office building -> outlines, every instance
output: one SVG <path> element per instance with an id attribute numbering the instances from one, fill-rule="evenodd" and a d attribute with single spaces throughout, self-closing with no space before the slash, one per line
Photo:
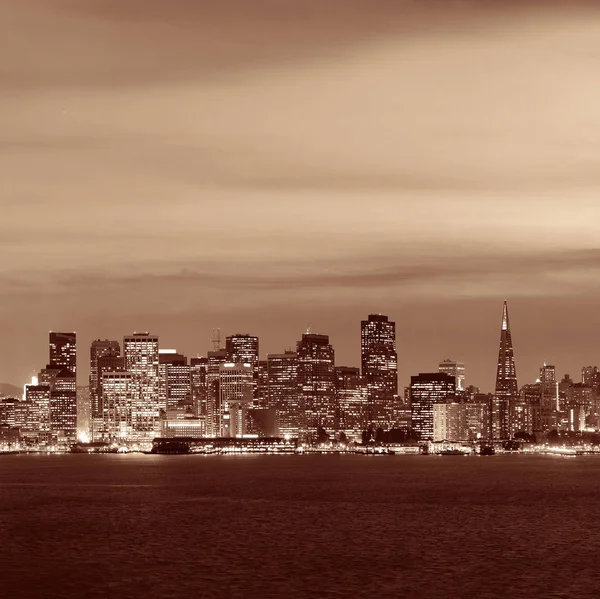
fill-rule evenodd
<path id="1" fill-rule="evenodd" d="M 510 435 L 510 406 L 511 402 L 517 401 L 519 396 L 512 338 L 506 300 L 503 305 L 503 309 L 495 389 L 492 416 L 492 435 L 494 439 L 507 439 Z"/>
<path id="2" fill-rule="evenodd" d="M 48 444 L 51 440 L 51 414 L 50 410 L 51 388 L 49 384 L 29 384 L 25 386 L 25 397 L 26 401 L 30 402 L 36 407 L 35 411 L 37 415 L 37 426 L 39 434 L 39 442 Z"/>
<path id="3" fill-rule="evenodd" d="M 132 413 L 132 426 L 135 436 L 140 440 L 149 440 L 158 434 L 160 409 L 158 368 L 159 362 L 159 337 L 143 332 L 124 337 L 123 344 L 125 371 L 131 373 Z"/>
<path id="4" fill-rule="evenodd" d="M 221 431 L 222 416 L 220 386 L 220 370 L 222 365 L 229 363 L 226 349 L 219 349 L 217 350 L 209 351 L 207 355 L 206 374 L 206 432 L 207 436 L 221 436 Z"/>
<path id="5" fill-rule="evenodd" d="M 339 429 L 344 432 L 348 440 L 360 442 L 362 438 L 362 432 L 368 428 L 367 416 L 368 412 L 368 389 L 365 379 L 361 376 L 359 368 L 343 366 L 336 366 L 335 371 L 337 403 L 339 410 Z"/>
<path id="6" fill-rule="evenodd" d="M 305 421 L 302 425 L 306 433 L 312 436 L 316 434 L 319 427 L 331 431 L 336 430 L 337 426 L 336 417 L 337 413 L 334 366 L 334 350 L 329 341 L 329 337 L 325 335 L 307 333 L 302 335 L 302 339 L 297 342 L 298 372 L 298 381 L 300 397 L 300 403 L 304 408 Z"/>
<path id="7" fill-rule="evenodd" d="M 258 378 L 254 404 L 258 408 L 268 408 L 268 364 L 267 360 L 259 360 L 258 365 Z"/>
<path id="8" fill-rule="evenodd" d="M 487 437 L 487 423 L 489 419 L 489 408 L 487 403 L 479 402 L 471 402 L 467 403 L 438 403 L 433 405 L 433 441 L 473 442 Z"/>
<path id="9" fill-rule="evenodd" d="M 135 402 L 138 401 L 139 385 L 132 373 L 120 371 L 103 372 L 102 380 L 104 429 L 96 435 L 97 440 L 104 440 L 110 442 L 126 443 L 137 440 L 140 432 L 134 428 L 135 420 Z"/>
<path id="10" fill-rule="evenodd" d="M 97 339 L 92 342 L 90 346 L 90 362 L 89 383 L 92 418 L 102 418 L 102 410 L 100 401 L 101 389 L 101 375 L 99 374 L 98 363 L 99 359 L 107 357 L 112 358 L 116 358 L 120 357 L 120 345 L 118 341 L 114 340 L 106 340 Z"/>
<path id="11" fill-rule="evenodd" d="M 268 407 L 276 410 L 277 426 L 281 435 L 294 437 L 298 437 L 305 428 L 304 419 L 304 412 L 298 385 L 298 357 L 296 352 L 289 350 L 281 354 L 268 354 L 267 363 Z"/>
<path id="12" fill-rule="evenodd" d="M 392 419 L 390 413 L 394 406 L 394 398 L 398 393 L 398 371 L 395 322 L 389 320 L 387 316 L 371 314 L 367 320 L 361 321 L 361 361 L 362 375 L 366 382 L 369 401 L 367 418 L 373 427 L 379 427 L 388 428 Z"/>
<path id="13" fill-rule="evenodd" d="M 446 359 L 439 364 L 438 372 L 453 376 L 455 379 L 457 392 L 463 391 L 466 389 L 465 380 L 465 367 L 464 363 L 455 361 L 450 359 Z"/>
<path id="14" fill-rule="evenodd" d="M 412 429 L 418 434 L 420 439 L 430 441 L 434 439 L 434 405 L 451 402 L 455 395 L 455 377 L 444 373 L 422 373 L 411 377 L 410 397 L 411 401 L 411 415 Z"/>
<path id="15" fill-rule="evenodd" d="M 49 332 L 49 361 L 52 366 L 60 366 L 69 370 L 76 376 L 77 370 L 76 341 L 76 332 L 65 333 L 57 332 Z"/>
<path id="16" fill-rule="evenodd" d="M 258 405 L 258 380 L 259 374 L 258 370 L 259 356 L 259 341 L 258 337 L 247 334 L 238 333 L 226 337 L 226 345 L 227 359 L 229 363 L 244 364 L 251 364 L 253 373 L 253 396 L 255 405 Z"/>
<path id="17" fill-rule="evenodd" d="M 190 372 L 192 400 L 192 406 L 194 414 L 198 417 L 206 417 L 207 409 L 207 379 L 208 357 L 194 357 L 190 359 Z"/>
<path id="18" fill-rule="evenodd" d="M 246 435 L 246 413 L 253 405 L 254 379 L 254 369 L 252 364 L 242 364 L 226 363 L 219 366 L 219 377 L 220 409 L 217 415 L 217 427 L 220 431 L 218 436 L 229 437 L 238 437 Z"/>
<path id="19" fill-rule="evenodd" d="M 77 438 L 77 389 L 75 376 L 74 372 L 66 368 L 62 368 L 56 375 L 51 386 L 50 399 L 50 407 L 51 429 L 56 436 L 59 443 L 75 442 Z"/>
<path id="20" fill-rule="evenodd" d="M 557 414 L 559 410 L 559 397 L 558 384 L 556 378 L 556 371 L 555 366 L 544 363 L 540 370 L 540 374 L 539 378 L 541 389 L 541 431 L 547 432 L 558 427 Z"/>
<path id="21" fill-rule="evenodd" d="M 191 369 L 188 363 L 187 357 L 173 350 L 167 349 L 161 349 L 159 352 L 159 393 L 161 409 L 167 409 L 179 406 L 187 406 L 191 408 L 193 404 L 192 396 L 191 373 Z"/>

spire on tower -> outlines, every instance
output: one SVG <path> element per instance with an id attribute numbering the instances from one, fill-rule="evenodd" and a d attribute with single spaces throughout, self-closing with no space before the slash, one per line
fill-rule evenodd
<path id="1" fill-rule="evenodd" d="M 502 328 L 502 330 L 509 330 L 510 328 L 508 316 L 507 302 L 505 299 L 503 306 Z"/>

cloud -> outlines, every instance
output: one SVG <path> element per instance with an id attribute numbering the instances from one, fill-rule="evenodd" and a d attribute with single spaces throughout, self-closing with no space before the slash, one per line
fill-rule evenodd
<path id="1" fill-rule="evenodd" d="M 86 323 L 87 331 L 113 317 L 127 329 L 141 312 L 153 323 L 164 324 L 173 309 L 205 326 L 215 312 L 233 311 L 231 318 L 251 308 L 258 319 L 261 306 L 285 319 L 309 307 L 342 319 L 355 306 L 396 306 L 410 301 L 427 328 L 425 309 L 449 300 L 487 302 L 486 298 L 560 298 L 573 307 L 581 297 L 597 296 L 597 253 L 599 228 L 600 84 L 596 73 L 600 47 L 600 15 L 594 2 L 423 2 L 336 0 L 275 1 L 49 0 L 0 1 L 0 77 L 4 85 L 0 105 L 0 245 L 5 259 L 0 262 L 0 324 L 8 330 Z M 27 349 L 19 340 L 21 354 L 0 355 L 6 366 L 20 364 Z M 276 336 L 279 325 L 266 323 L 263 334 Z"/>

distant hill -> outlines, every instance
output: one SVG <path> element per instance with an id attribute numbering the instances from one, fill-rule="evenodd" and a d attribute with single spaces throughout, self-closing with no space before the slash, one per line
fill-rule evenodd
<path id="1" fill-rule="evenodd" d="M 8 383 L 0 383 L 0 396 L 17 397 L 17 398 L 21 397 L 23 392 L 22 388 L 16 386 Z"/>

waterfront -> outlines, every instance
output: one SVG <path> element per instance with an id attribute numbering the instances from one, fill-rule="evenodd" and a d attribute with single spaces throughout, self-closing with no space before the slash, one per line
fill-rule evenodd
<path id="1" fill-rule="evenodd" d="M 597 555 L 600 548 L 600 524 L 597 517 L 600 462 L 596 457 L 507 456 L 464 460 L 422 456 L 371 459 L 353 455 L 325 456 L 157 456 L 125 455 L 4 456 L 0 461 L 0 499 L 4 588 L 11 597 L 163 598 L 334 597 L 491 598 L 512 596 L 543 597 L 596 597 L 598 592 Z"/>

